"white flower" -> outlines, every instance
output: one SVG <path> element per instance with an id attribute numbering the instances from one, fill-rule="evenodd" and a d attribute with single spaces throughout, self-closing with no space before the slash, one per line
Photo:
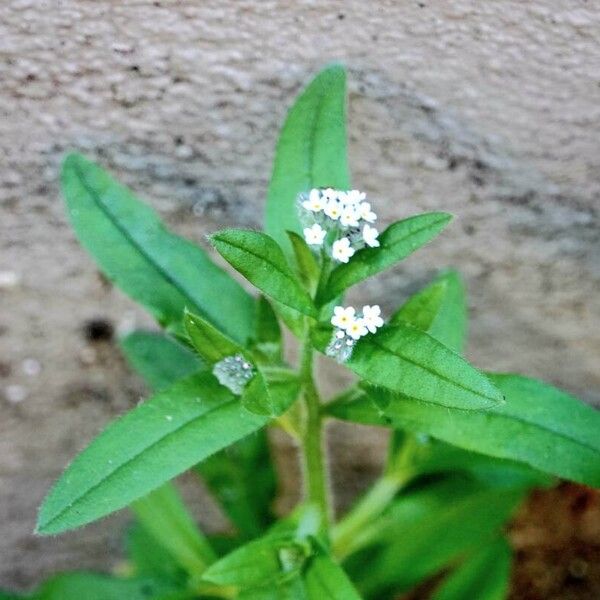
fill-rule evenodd
<path id="1" fill-rule="evenodd" d="M 361 202 L 366 198 L 366 194 L 357 190 L 351 190 L 345 193 L 345 203 L 349 205 L 357 205 Z"/>
<path id="2" fill-rule="evenodd" d="M 368 329 L 363 319 L 359 318 L 353 320 L 346 330 L 348 335 L 353 339 L 357 340 L 368 333 Z"/>
<path id="3" fill-rule="evenodd" d="M 379 305 L 372 305 L 374 306 L 365 305 L 362 309 L 362 318 L 366 326 L 371 333 L 375 333 L 378 327 L 383 326 L 384 322 L 380 315 L 381 315 L 381 310 Z"/>
<path id="4" fill-rule="evenodd" d="M 309 194 L 308 200 L 303 201 L 302 205 L 306 210 L 317 213 L 324 209 L 325 205 L 325 201 L 321 196 L 319 189 L 312 189 Z"/>
<path id="5" fill-rule="evenodd" d="M 310 245 L 322 245 L 327 232 L 318 224 L 313 224 L 312 226 L 303 230 L 305 241 Z"/>
<path id="6" fill-rule="evenodd" d="M 322 189 L 322 194 L 325 199 L 328 203 L 330 201 L 334 201 L 338 200 L 338 196 L 339 192 L 338 191 L 331 188 L 327 188 L 323 190 Z"/>
<path id="7" fill-rule="evenodd" d="M 342 213 L 342 206 L 340 202 L 336 198 L 328 201 L 325 207 L 324 211 L 327 216 L 332 219 L 335 220 L 339 219 Z"/>
<path id="8" fill-rule="evenodd" d="M 378 236 L 378 232 L 376 228 L 372 227 L 365 223 L 365 225 L 362 232 L 362 236 L 364 241 L 368 246 L 373 247 L 379 247 L 380 244 L 377 238 Z"/>
<path id="9" fill-rule="evenodd" d="M 372 211 L 370 203 L 366 202 L 362 202 L 359 206 L 358 212 L 360 217 L 361 218 L 369 223 L 373 223 L 377 219 L 377 215 Z"/>
<path id="10" fill-rule="evenodd" d="M 351 246 L 350 241 L 347 237 L 342 237 L 341 239 L 337 240 L 333 243 L 332 254 L 333 258 L 343 263 L 348 263 L 350 258 L 354 255 L 355 251 Z"/>
<path id="11" fill-rule="evenodd" d="M 331 324 L 340 329 L 346 331 L 349 326 L 355 321 L 355 310 L 352 306 L 345 308 L 342 306 L 335 306 L 334 309 L 334 314 L 331 320 Z"/>
<path id="12" fill-rule="evenodd" d="M 358 216 L 355 207 L 351 205 L 344 207 L 341 214 L 340 221 L 343 227 L 359 227 Z"/>

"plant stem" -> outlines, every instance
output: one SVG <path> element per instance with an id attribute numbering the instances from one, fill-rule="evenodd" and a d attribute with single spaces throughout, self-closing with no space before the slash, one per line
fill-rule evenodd
<path id="1" fill-rule="evenodd" d="M 384 473 L 366 494 L 334 529 L 332 533 L 332 544 L 335 556 L 340 559 L 344 558 L 364 545 L 365 540 L 369 539 L 368 525 L 383 512 L 402 488 L 417 475 L 418 471 L 414 463 L 414 457 L 418 447 L 417 441 L 414 435 L 406 433 L 402 437 L 400 446 L 391 443 L 390 454 Z"/>
<path id="2" fill-rule="evenodd" d="M 337 558 L 342 559 L 358 549 L 361 545 L 361 532 L 375 517 L 379 516 L 405 484 L 413 477 L 408 472 L 403 475 L 397 474 L 388 474 L 381 477 L 340 523 L 336 525 L 332 532 L 332 545 L 334 554 Z"/>
<path id="3" fill-rule="evenodd" d="M 310 330 L 307 324 L 305 329 L 304 344 L 302 351 L 300 370 L 300 376 L 303 387 L 303 395 L 306 411 L 306 425 L 302 441 L 304 475 L 307 500 L 320 508 L 322 518 L 322 532 L 327 536 L 329 527 L 330 513 L 330 506 L 323 446 L 322 425 L 320 406 L 320 399 L 313 378 L 313 352 L 310 341 Z"/>

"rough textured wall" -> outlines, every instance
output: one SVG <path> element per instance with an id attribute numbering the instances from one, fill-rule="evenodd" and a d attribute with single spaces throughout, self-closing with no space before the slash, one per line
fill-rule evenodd
<path id="1" fill-rule="evenodd" d="M 57 539 L 36 539 L 31 535 L 37 504 L 68 459 L 111 417 L 133 405 L 144 391 L 118 358 L 113 341 L 89 341 L 84 334 L 86 321 L 102 317 L 117 326 L 149 322 L 126 298 L 103 282 L 69 230 L 58 194 L 57 169 L 64 151 L 77 148 L 98 159 L 156 207 L 176 230 L 202 242 L 202 234 L 223 224 L 258 225 L 277 132 L 292 98 L 316 70 L 329 60 L 343 60 L 350 69 L 349 131 L 354 183 L 375 199 L 383 222 L 424 210 L 447 209 L 459 216 L 452 227 L 435 243 L 415 255 L 389 277 L 362 288 L 363 298 L 380 299 L 388 311 L 436 268 L 451 264 L 461 268 L 470 287 L 472 322 L 470 355 L 478 365 L 543 377 L 594 402 L 599 402 L 600 314 L 600 167 L 600 12 L 593 1 L 412 2 L 317 1 L 224 1 L 6 0 L 0 6 L 0 557 L 0 583 L 28 586 L 54 568 L 114 565 L 122 516 Z M 344 469 L 336 480 L 343 502 L 376 466 L 384 444 L 381 433 L 364 430 L 348 439 L 346 427 L 336 441 L 335 464 Z M 215 510 L 198 499 L 202 519 L 211 523 Z M 293 464 L 285 451 L 281 460 Z"/>

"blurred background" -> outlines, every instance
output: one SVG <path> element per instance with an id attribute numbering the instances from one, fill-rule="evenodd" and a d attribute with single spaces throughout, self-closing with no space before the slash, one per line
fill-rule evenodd
<path id="1" fill-rule="evenodd" d="M 295 95 L 318 69 L 335 59 L 349 68 L 349 146 L 354 185 L 369 194 L 383 224 L 425 210 L 448 210 L 458 217 L 444 235 L 387 275 L 360 287 L 356 297 L 380 302 L 387 313 L 443 267 L 453 265 L 464 274 L 470 293 L 471 332 L 468 356 L 477 366 L 502 371 L 516 370 L 551 382 L 600 406 L 600 7 L 586 0 L 407 2 L 275 0 L 222 1 L 4 0 L 0 12 L 0 584 L 28 588 L 53 570 L 71 568 L 111 569 L 117 564 L 125 513 L 59 538 L 36 538 L 32 534 L 38 504 L 64 466 L 109 420 L 137 403 L 146 391 L 119 355 L 115 339 L 133 326 L 152 325 L 148 317 L 102 278 L 71 232 L 59 194 L 58 171 L 64 153 L 76 149 L 95 159 L 155 207 L 173 229 L 206 247 L 204 234 L 225 225 L 260 226 L 277 132 Z M 512 535 L 519 560 L 514 579 L 514 598 L 596 598 L 600 591 L 600 496 L 587 489 L 565 485 L 558 490 L 537 494 L 519 516 Z M 383 431 L 337 425 L 330 432 L 337 499 L 341 509 L 376 476 L 387 443 Z M 283 493 L 293 500 L 297 468 L 290 444 L 277 435 L 278 461 L 288 476 Z M 199 519 L 213 529 L 221 523 L 209 498 L 191 493 Z M 335 389 L 340 374 L 326 369 L 322 372 L 328 390 Z"/>

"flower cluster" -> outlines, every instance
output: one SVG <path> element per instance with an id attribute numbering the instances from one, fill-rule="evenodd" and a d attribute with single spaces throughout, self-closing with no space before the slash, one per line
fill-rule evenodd
<path id="1" fill-rule="evenodd" d="M 357 313 L 354 307 L 348 307 L 336 306 L 331 321 L 335 328 L 333 336 L 326 350 L 327 355 L 334 358 L 341 363 L 346 362 L 350 357 L 355 344 L 360 338 L 370 333 L 375 333 L 384 323 L 381 314 L 381 308 L 377 305 L 370 306 L 366 305 L 362 307 L 362 313 Z"/>
<path id="2" fill-rule="evenodd" d="M 323 189 L 314 188 L 307 194 L 301 194 L 298 199 L 300 218 L 304 226 L 304 236 L 307 243 L 312 246 L 325 246 L 330 253 L 333 259 L 346 264 L 356 251 L 366 246 L 373 247 L 379 247 L 378 230 L 370 224 L 377 220 L 377 215 L 372 211 L 370 203 L 366 201 L 366 194 L 357 190 L 342 191 L 329 188 Z"/>
<path id="3" fill-rule="evenodd" d="M 229 356 L 216 363 L 213 368 L 213 373 L 220 383 L 232 391 L 235 395 L 240 395 L 243 391 L 247 383 L 251 380 L 255 373 L 252 364 L 247 361 L 244 357 L 238 354 L 238 355 Z"/>

